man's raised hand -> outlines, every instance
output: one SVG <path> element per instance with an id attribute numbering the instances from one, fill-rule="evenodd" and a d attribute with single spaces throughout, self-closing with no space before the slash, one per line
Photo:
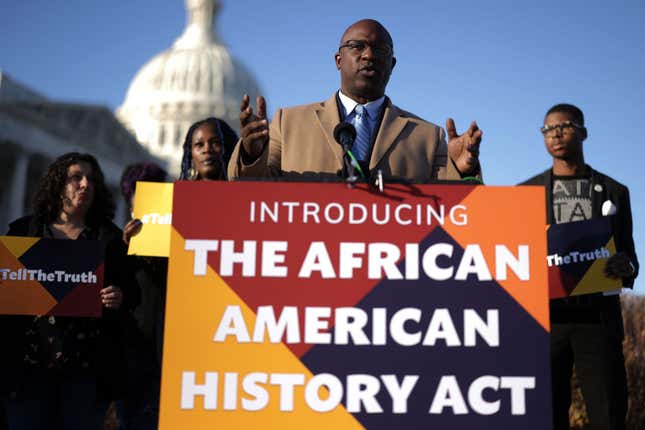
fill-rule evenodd
<path id="1" fill-rule="evenodd" d="M 263 96 L 258 96 L 256 100 L 257 113 L 254 112 L 250 104 L 250 99 L 248 95 L 244 95 L 240 107 L 240 127 L 243 149 L 250 158 L 256 158 L 260 156 L 269 138 L 269 133 L 268 122 L 266 118 L 266 102 Z"/>
<path id="2" fill-rule="evenodd" d="M 452 118 L 448 118 L 446 122 L 446 129 L 448 137 L 448 152 L 451 159 L 452 159 L 460 173 L 465 176 L 476 174 L 479 166 L 479 148 L 482 138 L 483 132 L 478 128 L 477 123 L 473 121 L 467 131 L 460 135 L 457 134 L 455 124 Z"/>

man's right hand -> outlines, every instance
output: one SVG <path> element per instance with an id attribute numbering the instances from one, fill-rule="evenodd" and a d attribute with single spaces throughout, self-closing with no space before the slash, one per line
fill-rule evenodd
<path id="1" fill-rule="evenodd" d="M 258 159 L 269 139 L 269 133 L 268 122 L 266 118 L 266 103 L 264 97 L 258 96 L 256 100 L 257 114 L 254 113 L 250 103 L 250 99 L 248 95 L 244 95 L 240 107 L 240 126 L 243 149 L 250 159 Z"/>

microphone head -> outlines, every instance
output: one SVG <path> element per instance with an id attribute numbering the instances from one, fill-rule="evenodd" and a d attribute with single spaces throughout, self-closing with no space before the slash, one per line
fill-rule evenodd
<path id="1" fill-rule="evenodd" d="M 356 130 L 354 126 L 350 123 L 346 122 L 340 122 L 334 129 L 333 134 L 334 138 L 338 143 L 342 145 L 348 140 L 353 143 L 356 137 Z"/>

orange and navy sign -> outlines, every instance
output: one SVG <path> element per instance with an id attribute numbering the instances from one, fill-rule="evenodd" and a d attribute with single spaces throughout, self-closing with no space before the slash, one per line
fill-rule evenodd
<path id="1" fill-rule="evenodd" d="M 361 185 L 349 190 L 345 184 L 241 182 L 223 183 L 188 181 L 175 183 L 169 267 L 160 418 L 160 428 L 299 429 L 481 428 L 543 430 L 551 426 L 548 295 L 543 211 L 544 191 L 536 187 L 488 187 L 468 185 L 388 185 L 381 194 Z"/>
<path id="2" fill-rule="evenodd" d="M 620 291 L 622 284 L 622 280 L 609 278 L 604 275 L 604 268 L 608 258 L 616 253 L 616 249 L 610 217 L 604 217 L 583 221 L 548 225 L 548 251 L 547 260 L 550 295 L 551 299 L 593 293 L 615 291 Z"/>
<path id="3" fill-rule="evenodd" d="M 104 245 L 102 241 L 82 240 L 63 240 L 26 237 L 0 236 L 0 314 L 72 316 L 85 317 L 100 317 L 102 308 L 98 293 L 103 284 L 104 260 Z"/>

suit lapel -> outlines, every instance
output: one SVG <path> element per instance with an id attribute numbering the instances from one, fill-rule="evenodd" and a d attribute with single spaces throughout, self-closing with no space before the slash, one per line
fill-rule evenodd
<path id="1" fill-rule="evenodd" d="M 544 172 L 544 181 L 546 196 L 547 224 L 555 224 L 555 221 L 553 207 L 553 173 L 551 168 Z"/>
<path id="2" fill-rule="evenodd" d="M 336 99 L 336 92 L 329 99 L 322 103 L 322 106 L 318 106 L 314 107 L 314 110 L 319 123 L 320 128 L 325 136 L 328 145 L 337 158 L 341 166 L 343 163 L 343 154 L 341 146 L 335 140 L 333 136 L 333 130 L 340 121 Z"/>
<path id="3" fill-rule="evenodd" d="M 602 217 L 602 207 L 603 203 L 607 200 L 608 192 L 605 182 L 602 176 L 599 174 L 589 166 L 587 166 L 591 173 L 591 183 L 592 191 L 591 189 L 592 209 L 592 218 L 597 218 Z M 615 201 L 614 204 L 618 204 Z"/>
<path id="4" fill-rule="evenodd" d="M 381 124 L 378 131 L 371 155 L 369 169 L 371 170 L 375 168 L 393 144 L 408 122 L 407 118 L 404 118 L 399 110 L 396 106 L 392 105 L 388 98 L 386 100 L 385 110 Z"/>

